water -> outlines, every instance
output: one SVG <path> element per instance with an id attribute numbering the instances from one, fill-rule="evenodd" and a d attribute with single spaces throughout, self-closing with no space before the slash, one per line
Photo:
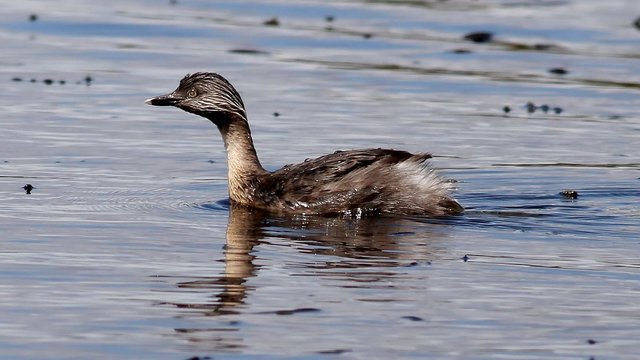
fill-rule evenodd
<path id="1" fill-rule="evenodd" d="M 640 283 L 640 173 L 639 30 L 632 25 L 640 10 L 634 1 L 510 1 L 374 2 L 180 1 L 176 2 L 114 1 L 103 4 L 69 1 L 23 1 L 4 4 L 0 19 L 3 55 L 0 61 L 2 128 L 0 135 L 0 349 L 5 359 L 185 359 L 195 356 L 222 359 L 343 358 L 524 359 L 632 359 L 637 353 Z M 214 70 L 228 76 L 244 97 L 262 164 L 271 169 L 338 149 L 382 146 L 435 153 L 434 164 L 458 182 L 457 199 L 468 208 L 466 215 L 449 219 L 397 218 L 336 219 L 268 216 L 228 208 L 225 157 L 218 133 L 207 121 L 176 110 L 148 107 L 142 100 L 172 90 L 187 72 Z M 474 30 L 495 33 L 492 43 L 470 43 L 461 38 Z M 525 110 L 526 102 L 563 109 L 561 113 Z M 578 199 L 567 199 L 557 193 L 567 189 L 578 191 Z M 281 25 L 269 28 L 262 23 L 276 15 Z M 566 76 L 549 73 L 552 67 L 568 70 Z M 21 189 L 26 183 L 36 187 L 29 196 Z"/>

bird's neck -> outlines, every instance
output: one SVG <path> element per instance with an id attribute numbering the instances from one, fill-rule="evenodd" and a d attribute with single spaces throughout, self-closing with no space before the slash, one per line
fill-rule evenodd
<path id="1" fill-rule="evenodd" d="M 223 138 L 225 148 L 227 153 L 228 167 L 228 174 L 229 192 L 231 200 L 241 203 L 250 203 L 255 181 L 257 177 L 268 172 L 260 164 L 253 142 L 250 129 L 248 123 L 245 119 L 231 119 L 231 121 L 226 121 L 221 123 L 215 122 L 218 127 Z"/>

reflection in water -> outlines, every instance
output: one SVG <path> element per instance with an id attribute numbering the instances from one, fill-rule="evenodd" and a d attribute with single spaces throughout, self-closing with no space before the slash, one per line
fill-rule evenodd
<path id="1" fill-rule="evenodd" d="M 246 283 L 249 278 L 256 275 L 257 267 L 254 263 L 255 255 L 251 253 L 255 246 L 261 243 L 294 247 L 301 253 L 313 255 L 305 259 L 294 262 L 288 268 L 301 271 L 295 275 L 310 276 L 340 276 L 343 280 L 355 282 L 373 282 L 393 276 L 396 272 L 379 269 L 414 265 L 430 261 L 433 255 L 432 241 L 446 236 L 449 227 L 441 224 L 433 224 L 428 233 L 422 225 L 418 235 L 414 230 L 420 225 L 407 219 L 388 217 L 308 217 L 304 216 L 280 217 L 257 210 L 231 206 L 226 236 L 226 245 L 224 251 L 225 272 L 218 278 L 177 283 L 178 288 L 199 289 L 221 289 L 214 302 L 209 304 L 176 304 L 177 306 L 204 310 L 206 315 L 224 315 L 237 313 L 236 307 L 243 303 L 249 289 Z M 356 269 L 346 273 L 345 269 Z M 376 286 L 371 284 L 366 287 Z"/>
<path id="2" fill-rule="evenodd" d="M 263 227 L 267 218 L 261 212 L 253 210 L 239 209 L 231 209 L 226 235 L 226 244 L 224 248 L 224 254 L 225 270 L 223 275 L 218 278 L 202 279 L 194 281 L 181 282 L 176 285 L 180 288 L 189 289 L 222 289 L 223 291 L 217 295 L 215 303 L 201 304 L 182 304 L 174 303 L 175 306 L 193 309 L 202 309 L 206 315 L 217 315 L 236 314 L 234 308 L 244 302 L 247 291 L 246 280 L 256 274 L 256 267 L 253 262 L 255 256 L 250 252 L 263 236 Z"/>
<path id="3" fill-rule="evenodd" d="M 236 315 L 241 313 L 249 292 L 254 289 L 246 283 L 252 277 L 256 276 L 258 268 L 254 263 L 256 256 L 253 252 L 254 247 L 259 244 L 293 247 L 300 253 L 309 255 L 287 264 L 289 270 L 299 276 L 322 276 L 337 279 L 346 287 L 360 287 L 393 289 L 393 285 L 387 280 L 399 274 L 397 268 L 412 266 L 430 261 L 435 251 L 432 243 L 448 234 L 450 227 L 436 222 L 425 231 L 425 225 L 407 219 L 388 217 L 339 218 L 317 217 L 280 217 L 257 210 L 231 206 L 226 234 L 226 245 L 224 251 L 225 271 L 220 277 L 177 283 L 180 289 L 213 291 L 213 301 L 206 303 L 170 303 L 180 308 L 195 310 L 200 314 L 208 316 Z M 231 321 L 218 328 L 176 329 L 176 333 L 189 334 L 189 341 L 210 342 L 216 350 L 229 350 L 243 347 L 241 338 L 228 336 L 238 330 L 236 321 Z M 320 310 L 313 308 L 291 309 L 284 305 L 285 309 L 277 309 L 259 314 L 287 315 Z"/>

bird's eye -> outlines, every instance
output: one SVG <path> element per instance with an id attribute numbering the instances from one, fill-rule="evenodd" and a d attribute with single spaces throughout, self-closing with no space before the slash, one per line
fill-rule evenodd
<path id="1" fill-rule="evenodd" d="M 187 96 L 191 98 L 193 98 L 197 96 L 197 92 L 196 91 L 194 88 L 192 88 L 187 92 Z"/>

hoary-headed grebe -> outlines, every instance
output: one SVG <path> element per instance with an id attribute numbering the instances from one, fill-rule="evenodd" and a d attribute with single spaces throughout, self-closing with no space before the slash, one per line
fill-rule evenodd
<path id="1" fill-rule="evenodd" d="M 232 203 L 279 213 L 306 214 L 337 214 L 342 213 L 369 214 L 384 213 L 410 215 L 443 216 L 461 213 L 464 209 L 449 195 L 451 183 L 438 175 L 429 165 L 428 160 L 432 156 L 427 153 L 412 154 L 408 152 L 388 149 L 371 149 L 340 151 L 296 164 L 288 165 L 274 172 L 266 171 L 261 165 L 255 150 L 243 102 L 239 94 L 225 78 L 215 73 L 198 72 L 184 77 L 176 90 L 169 94 L 148 99 L 147 104 L 161 106 L 174 106 L 186 111 L 207 118 L 217 126 L 222 136 L 227 153 L 229 196 Z"/>

